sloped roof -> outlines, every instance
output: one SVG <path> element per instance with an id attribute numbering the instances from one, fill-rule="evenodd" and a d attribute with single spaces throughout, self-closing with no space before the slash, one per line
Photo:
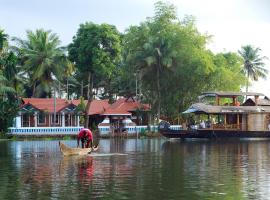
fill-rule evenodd
<path id="1" fill-rule="evenodd" d="M 212 91 L 214 92 L 204 92 L 203 91 L 202 96 L 216 96 L 225 97 L 240 96 L 265 96 L 265 95 L 261 93 L 251 92 L 221 92 L 223 91 L 218 92 Z"/>
<path id="2" fill-rule="evenodd" d="M 21 108 L 27 105 L 31 105 L 35 108 L 39 110 L 45 111 L 51 113 L 55 112 L 54 111 L 54 99 L 52 98 L 23 98 L 23 104 L 21 107 Z M 64 99 L 56 99 L 56 112 L 58 112 L 62 110 L 64 108 L 70 104 L 70 102 Z"/>
<path id="3" fill-rule="evenodd" d="M 147 104 L 143 104 L 137 101 L 132 98 L 120 98 L 109 107 L 103 112 L 103 115 L 131 115 L 132 110 L 133 111 L 135 111 L 138 109 L 146 110 L 146 111 L 150 110 L 150 106 Z"/>
<path id="4" fill-rule="evenodd" d="M 270 106 L 270 100 L 266 97 L 263 99 L 258 99 L 257 101 L 257 105 L 262 106 Z M 250 98 L 246 100 L 243 104 L 244 105 L 250 102 L 254 104 L 255 106 L 255 99 L 254 98 Z"/>
<path id="5" fill-rule="evenodd" d="M 182 113 L 206 113 L 210 114 L 227 113 L 257 113 L 261 112 L 270 113 L 270 107 L 268 106 L 219 106 L 209 105 L 202 103 L 196 103 L 189 107 L 189 109 Z"/>
<path id="6" fill-rule="evenodd" d="M 109 101 L 108 99 L 104 100 L 93 100 L 90 105 L 90 107 L 87 113 L 90 115 L 100 114 L 105 115 L 131 115 L 131 112 L 137 110 L 137 109 L 148 110 L 151 108 L 148 104 L 142 104 L 135 100 L 130 98 L 129 99 L 123 98 L 119 99 L 114 103 L 109 105 Z M 27 105 L 31 105 L 32 106 L 36 109 L 52 113 L 54 112 L 54 99 L 52 98 L 23 98 L 23 103 L 20 108 L 22 108 Z M 74 100 L 56 99 L 56 112 L 59 112 L 71 105 L 73 105 L 77 106 L 80 104 L 80 100 Z M 87 99 L 83 102 L 87 105 Z"/>
<path id="7" fill-rule="evenodd" d="M 102 114 L 100 113 L 102 113 L 110 106 L 109 101 L 108 99 L 104 100 L 93 100 L 90 105 L 88 112 L 87 111 L 88 115 Z"/>

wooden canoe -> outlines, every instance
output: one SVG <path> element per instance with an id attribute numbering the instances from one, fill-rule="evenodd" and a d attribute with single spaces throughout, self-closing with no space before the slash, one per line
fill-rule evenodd
<path id="1" fill-rule="evenodd" d="M 60 151 L 61 151 L 64 156 L 79 155 L 86 155 L 92 152 L 93 151 L 97 151 L 98 147 L 90 148 L 71 148 L 64 144 L 65 143 L 59 142 Z"/>

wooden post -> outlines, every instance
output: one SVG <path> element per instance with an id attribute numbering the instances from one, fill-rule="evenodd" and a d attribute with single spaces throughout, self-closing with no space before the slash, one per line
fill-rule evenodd
<path id="1" fill-rule="evenodd" d="M 231 97 L 233 98 L 233 106 L 236 106 L 236 97 L 235 96 Z"/>
<path id="2" fill-rule="evenodd" d="M 224 124 L 226 130 L 226 123 L 227 125 L 226 119 L 226 115 L 225 113 Z"/>
<path id="3" fill-rule="evenodd" d="M 248 114 L 246 114 L 246 130 L 247 132 L 249 128 L 248 125 Z"/>
<path id="4" fill-rule="evenodd" d="M 219 107 L 220 101 L 220 97 L 218 96 L 216 96 L 216 105 L 218 105 Z"/>
<path id="5" fill-rule="evenodd" d="M 255 104 L 257 107 L 258 103 L 259 96 L 255 95 Z"/>
<path id="6" fill-rule="evenodd" d="M 237 129 L 239 129 L 239 114 L 237 114 Z"/>

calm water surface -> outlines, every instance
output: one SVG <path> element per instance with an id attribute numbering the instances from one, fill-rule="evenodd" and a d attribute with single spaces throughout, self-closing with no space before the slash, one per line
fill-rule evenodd
<path id="1" fill-rule="evenodd" d="M 99 151 L 88 156 L 63 157 L 59 151 L 58 141 L 0 141 L 0 199 L 132 199 L 158 200 L 162 199 L 186 199 L 190 200 L 211 199 L 264 199 L 270 199 L 270 140 L 226 140 L 214 141 L 202 140 L 184 141 L 160 139 L 123 139 L 113 140 L 105 139 L 100 141 Z M 75 147 L 77 141 L 64 141 L 67 145 Z"/>

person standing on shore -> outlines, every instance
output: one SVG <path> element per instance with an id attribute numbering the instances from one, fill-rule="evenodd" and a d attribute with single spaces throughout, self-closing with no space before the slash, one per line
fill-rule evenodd
<path id="1" fill-rule="evenodd" d="M 83 130 L 82 128 L 78 134 L 77 139 L 77 149 L 79 146 L 80 140 L 81 142 L 82 149 L 83 148 L 92 148 L 93 146 L 93 135 L 91 131 L 92 130 L 90 130 L 87 128 L 83 128 Z"/>

